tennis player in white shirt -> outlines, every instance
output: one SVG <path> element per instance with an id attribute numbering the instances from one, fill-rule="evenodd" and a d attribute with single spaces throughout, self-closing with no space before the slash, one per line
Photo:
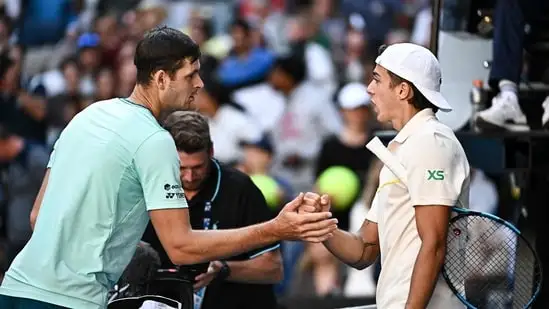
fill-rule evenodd
<path id="1" fill-rule="evenodd" d="M 354 234 L 339 230 L 328 240 L 323 243 L 335 256 L 352 267 L 362 269 L 372 265 L 380 254 L 382 267 L 377 289 L 376 297 L 377 309 L 445 309 L 464 308 L 441 276 L 441 269 L 445 258 L 447 230 L 452 206 L 458 204 L 468 208 L 469 184 L 469 165 L 464 151 L 451 129 L 437 120 L 435 114 L 438 110 L 450 112 L 451 108 L 440 92 L 441 73 L 438 61 L 428 49 L 415 44 L 401 43 L 388 46 L 377 58 L 372 81 L 368 88 L 379 122 L 390 122 L 398 133 L 388 146 L 390 150 L 406 168 L 408 186 L 404 185 L 386 166 L 380 172 L 380 184 L 367 217 L 358 233 Z M 329 198 L 322 195 L 321 204 L 324 209 L 329 209 Z M 307 198 L 316 198 L 309 194 Z"/>

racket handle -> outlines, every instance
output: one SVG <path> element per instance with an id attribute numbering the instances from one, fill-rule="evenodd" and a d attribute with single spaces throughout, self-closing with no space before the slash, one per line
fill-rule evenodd
<path id="1" fill-rule="evenodd" d="M 387 149 L 379 139 L 376 135 L 365 147 L 370 150 L 377 158 L 387 166 L 403 184 L 407 185 L 406 172 L 404 167 L 396 157 L 396 156 Z"/>

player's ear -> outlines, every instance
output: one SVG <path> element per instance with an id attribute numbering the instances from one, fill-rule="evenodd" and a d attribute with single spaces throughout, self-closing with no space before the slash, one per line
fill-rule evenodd
<path id="1" fill-rule="evenodd" d="M 401 100 L 410 100 L 413 96 L 413 90 L 410 84 L 406 82 L 403 82 L 398 85 L 398 95 Z"/>
<path id="2" fill-rule="evenodd" d="M 166 71 L 162 70 L 158 70 L 158 71 L 154 73 L 153 78 L 153 82 L 157 85 L 158 89 L 163 90 L 165 90 L 167 87 L 168 75 Z"/>

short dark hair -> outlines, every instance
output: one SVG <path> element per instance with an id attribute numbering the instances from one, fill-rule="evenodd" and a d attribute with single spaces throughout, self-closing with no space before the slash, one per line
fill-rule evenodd
<path id="1" fill-rule="evenodd" d="M 407 83 L 411 87 L 413 92 L 413 96 L 410 103 L 417 109 L 421 111 L 422 110 L 428 108 L 432 109 L 436 113 L 439 108 L 430 102 L 417 88 L 413 83 L 388 70 L 387 71 L 391 79 L 390 85 L 392 88 L 401 83 Z M 378 55 L 382 54 L 388 46 L 387 45 L 383 45 L 379 47 Z"/>
<path id="2" fill-rule="evenodd" d="M 292 78 L 295 84 L 299 84 L 305 80 L 308 73 L 304 56 L 304 50 L 300 50 L 297 47 L 296 50 L 284 55 L 277 57 L 273 65 L 273 68 L 277 68 L 283 71 Z"/>
<path id="3" fill-rule="evenodd" d="M 164 121 L 164 127 L 173 137 L 178 151 L 182 151 L 186 153 L 194 153 L 211 150 L 213 145 L 211 139 L 208 121 L 206 117 L 195 111 L 177 111 L 168 115 Z"/>
<path id="4" fill-rule="evenodd" d="M 137 84 L 146 85 L 150 83 L 153 74 L 160 70 L 164 70 L 173 78 L 174 74 L 184 65 L 184 61 L 188 60 L 192 63 L 199 59 L 201 55 L 199 47 L 189 36 L 178 30 L 164 26 L 160 26 L 149 31 L 137 45 L 134 59 L 134 63 L 137 69 L 137 75 L 136 80 Z"/>
<path id="5" fill-rule="evenodd" d="M 251 31 L 251 27 L 249 23 L 246 20 L 239 18 L 233 21 L 231 25 L 231 30 L 235 28 L 239 28 L 247 35 L 249 35 Z"/>

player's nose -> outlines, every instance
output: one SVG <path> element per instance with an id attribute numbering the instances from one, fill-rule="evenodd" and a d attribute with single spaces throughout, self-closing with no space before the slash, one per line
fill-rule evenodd
<path id="1" fill-rule="evenodd" d="M 197 81 L 194 86 L 196 89 L 200 89 L 204 87 L 204 83 L 200 76 L 198 76 Z"/>

